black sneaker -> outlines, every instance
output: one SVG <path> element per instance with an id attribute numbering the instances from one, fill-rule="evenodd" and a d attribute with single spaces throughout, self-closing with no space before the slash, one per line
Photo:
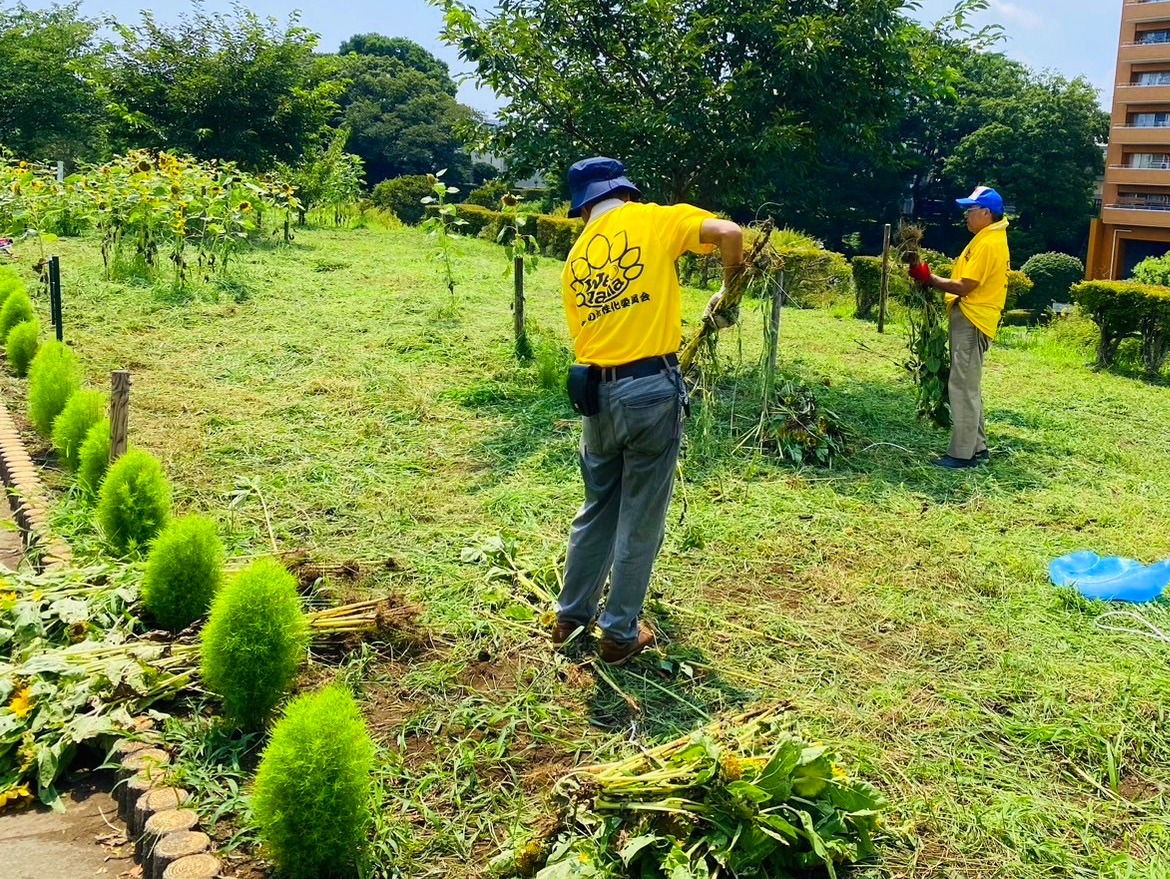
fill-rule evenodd
<path id="1" fill-rule="evenodd" d="M 968 459 L 958 459 L 948 455 L 944 455 L 931 461 L 932 465 L 947 469 L 956 470 L 976 467 L 980 462 L 978 456 Z"/>

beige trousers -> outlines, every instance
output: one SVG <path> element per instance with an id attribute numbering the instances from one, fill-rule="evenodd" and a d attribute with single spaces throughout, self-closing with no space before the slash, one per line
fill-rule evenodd
<path id="1" fill-rule="evenodd" d="M 992 341 L 969 321 L 957 302 L 949 311 L 949 335 L 951 362 L 948 391 L 952 420 L 952 434 L 948 454 L 955 459 L 968 460 L 987 449 L 981 391 L 981 383 L 984 357 Z"/>

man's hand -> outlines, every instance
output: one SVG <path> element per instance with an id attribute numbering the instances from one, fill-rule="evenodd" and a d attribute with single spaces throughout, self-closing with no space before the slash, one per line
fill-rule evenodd
<path id="1" fill-rule="evenodd" d="M 917 282 L 927 286 L 931 285 L 933 275 L 928 265 L 924 261 L 910 266 L 908 272 L 910 277 Z"/>
<path id="2" fill-rule="evenodd" d="M 741 312 L 738 304 L 733 308 L 722 313 L 715 312 L 727 291 L 725 286 L 709 300 L 703 316 L 704 322 L 710 322 L 719 329 L 725 329 L 737 324 Z"/>

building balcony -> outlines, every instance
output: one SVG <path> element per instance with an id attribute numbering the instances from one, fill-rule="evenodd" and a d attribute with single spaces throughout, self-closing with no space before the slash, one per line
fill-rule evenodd
<path id="1" fill-rule="evenodd" d="M 1118 54 L 1118 63 L 1137 63 L 1170 61 L 1170 42 L 1152 43 L 1122 42 Z"/>
<path id="2" fill-rule="evenodd" d="M 1115 93 L 1117 102 L 1129 105 L 1138 104 L 1170 104 L 1170 85 L 1148 85 L 1124 84 L 1116 87 Z"/>
<path id="3" fill-rule="evenodd" d="M 1107 182 L 1111 184 L 1137 186 L 1170 186 L 1170 163 L 1165 167 L 1141 167 L 1122 165 L 1109 166 L 1107 173 Z"/>
<path id="4" fill-rule="evenodd" d="M 1156 146 L 1165 146 L 1170 145 L 1170 125 L 1162 126 L 1146 126 L 1140 127 L 1122 124 L 1113 126 L 1110 141 L 1111 145 Z"/>
<path id="5" fill-rule="evenodd" d="M 1141 205 L 1134 203 L 1105 203 L 1101 212 L 1102 222 L 1114 226 L 1120 226 L 1132 229 L 1147 228 L 1170 229 L 1170 204 L 1162 205 Z"/>
<path id="6" fill-rule="evenodd" d="M 1158 22 L 1165 20 L 1170 20 L 1170 0 L 1148 0 L 1148 2 L 1139 2 L 1139 0 L 1126 0 L 1123 9 L 1123 21 L 1127 22 L 1144 23 L 1153 21 Z"/>

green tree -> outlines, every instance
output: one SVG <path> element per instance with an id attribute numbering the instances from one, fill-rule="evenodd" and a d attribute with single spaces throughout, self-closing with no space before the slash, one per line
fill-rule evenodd
<path id="1" fill-rule="evenodd" d="M 396 59 L 406 67 L 418 71 L 440 83 L 446 92 L 454 96 L 457 89 L 450 75 L 448 65 L 416 43 L 408 39 L 399 37 L 389 37 L 374 33 L 355 35 L 342 43 L 339 49 L 338 55 L 354 54 Z"/>
<path id="2" fill-rule="evenodd" d="M 471 164 L 458 131 L 478 119 L 473 110 L 455 101 L 453 84 L 442 65 L 442 78 L 422 71 L 390 54 L 351 54 L 320 59 L 317 75 L 325 81 L 331 80 L 344 86 L 338 100 L 341 110 L 334 122 L 351 132 L 348 149 L 363 159 L 368 185 L 398 176 L 427 173 L 444 168 L 450 169 L 449 178 L 460 183 L 470 181 Z M 415 45 L 419 52 L 434 60 L 426 51 Z"/>
<path id="3" fill-rule="evenodd" d="M 0 142 L 22 158 L 42 160 L 95 158 L 100 155 L 104 138 L 104 109 L 94 85 L 103 64 L 102 51 L 93 39 L 98 23 L 79 15 L 79 3 L 75 2 L 45 10 L 31 10 L 22 5 L 0 9 L 0 84 L 5 92 L 0 104 Z"/>
<path id="4" fill-rule="evenodd" d="M 872 142 L 889 114 L 898 112 L 911 62 L 902 0 L 803 0 L 799 3 L 762 3 L 757 0 L 635 0 L 617 5 L 609 0 L 513 0 L 481 15 L 461 0 L 435 0 L 445 11 L 444 38 L 477 67 L 477 77 L 506 99 L 497 127 L 480 131 L 482 143 L 497 154 L 510 156 L 518 173 L 539 170 L 559 176 L 568 164 L 588 153 L 622 157 L 651 197 L 672 202 L 707 192 L 729 201 L 751 202 L 759 189 L 761 170 L 814 163 L 821 132 L 831 132 L 839 142 Z"/>
<path id="5" fill-rule="evenodd" d="M 115 116 L 116 145 L 120 148 L 144 146 L 180 150 L 198 157 L 228 159 L 255 170 L 270 167 L 275 161 L 294 161 L 317 143 L 336 108 L 334 101 L 342 86 L 326 79 L 311 84 L 317 36 L 298 24 L 295 14 L 285 26 L 272 19 L 264 20 L 238 5 L 230 15 L 206 13 L 196 5 L 197 11 L 169 27 L 158 23 L 152 13 L 144 10 L 140 25 L 115 25 L 118 38 L 108 76 L 108 89 Z"/>

